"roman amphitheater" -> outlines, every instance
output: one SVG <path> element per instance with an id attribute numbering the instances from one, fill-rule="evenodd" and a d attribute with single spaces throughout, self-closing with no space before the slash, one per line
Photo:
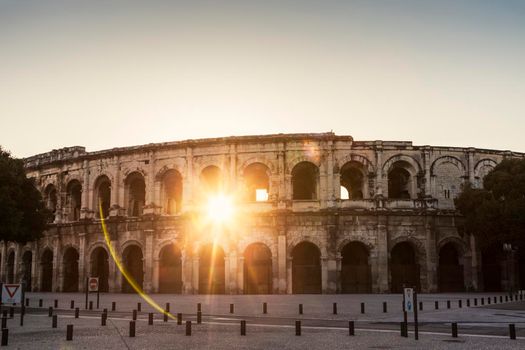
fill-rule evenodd
<path id="1" fill-rule="evenodd" d="M 110 241 L 127 270 L 146 292 L 198 294 L 203 293 L 249 294 L 258 293 L 376 293 L 399 292 L 403 285 L 414 286 L 424 292 L 498 290 L 525 285 L 523 254 L 505 254 L 501 247 L 481 247 L 474 236 L 460 230 L 461 217 L 454 209 L 454 199 L 467 181 L 481 187 L 483 177 L 506 157 L 524 157 L 522 153 L 471 148 L 416 146 L 406 141 L 354 141 L 351 136 L 339 136 L 331 133 L 285 134 L 216 138 L 152 144 L 89 152 L 83 147 L 64 148 L 24 159 L 28 175 L 34 179 L 54 217 L 41 240 L 24 244 L 0 243 L 2 280 L 9 282 L 25 281 L 32 291 L 83 291 L 87 276 L 99 276 L 103 292 L 129 292 L 132 288 L 122 276 L 107 248 L 101 222 L 102 215 L 108 227 Z M 214 212 L 228 212 L 232 217 L 214 221 Z M 210 209 L 213 198 L 223 198 Z"/>

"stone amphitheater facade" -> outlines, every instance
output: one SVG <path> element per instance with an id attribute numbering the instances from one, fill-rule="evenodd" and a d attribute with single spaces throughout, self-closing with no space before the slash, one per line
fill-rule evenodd
<path id="1" fill-rule="evenodd" d="M 521 153 L 472 148 L 417 146 L 405 141 L 356 141 L 350 136 L 340 136 L 333 133 L 313 133 L 231 137 L 160 143 L 90 152 L 83 147 L 64 148 L 24 159 L 28 176 L 34 178 L 54 218 L 40 240 L 26 244 L 0 243 L 2 280 L 9 282 L 25 281 L 33 291 L 84 291 L 86 276 L 99 276 L 103 290 L 112 292 L 131 291 L 107 249 L 98 210 L 100 203 L 109 231 L 110 241 L 126 268 L 146 292 L 203 293 L 303 293 L 398 292 L 404 283 L 426 292 L 445 291 L 484 290 L 481 255 L 475 237 L 458 230 L 457 220 L 462 220 L 454 208 L 454 200 L 465 181 L 479 187 L 485 175 L 506 157 L 524 157 Z M 218 190 L 235 194 L 238 218 L 233 226 L 217 229 L 201 223 L 202 205 L 208 194 Z M 256 189 L 263 192 L 262 200 L 256 196 Z"/>

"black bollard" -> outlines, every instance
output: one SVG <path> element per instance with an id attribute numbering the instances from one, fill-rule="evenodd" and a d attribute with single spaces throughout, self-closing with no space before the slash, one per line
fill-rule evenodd
<path id="1" fill-rule="evenodd" d="M 303 314 L 303 304 L 299 304 L 299 314 Z"/>
<path id="2" fill-rule="evenodd" d="M 481 305 L 484 305 L 484 298 L 481 298 Z"/>
<path id="3" fill-rule="evenodd" d="M 365 312 L 365 303 L 362 302 L 360 305 L 361 313 L 362 314 L 366 313 Z"/>
<path id="4" fill-rule="evenodd" d="M 137 305 L 137 311 L 140 312 L 141 312 L 141 302 L 138 302 Z"/>
<path id="5" fill-rule="evenodd" d="M 450 300 L 447 300 L 447 309 L 450 309 L 451 305 Z"/>
<path id="6" fill-rule="evenodd" d="M 72 341 L 73 339 L 73 326 L 72 324 L 68 324 L 67 326 L 66 335 L 66 341 Z"/>
<path id="7" fill-rule="evenodd" d="M 439 305 L 438 301 L 435 301 L 435 310 L 438 310 L 439 309 Z"/>
<path id="8" fill-rule="evenodd" d="M 168 312 L 170 312 L 170 303 L 168 302 L 167 301 L 165 311 Z"/>
<path id="9" fill-rule="evenodd" d="M 182 325 L 182 313 L 177 313 L 177 325 Z"/>
<path id="10" fill-rule="evenodd" d="M 420 301 L 419 304 L 419 310 L 422 311 L 423 309 L 423 302 Z"/>
<path id="11" fill-rule="evenodd" d="M 470 299 L 467 299 L 466 303 L 468 304 L 466 304 L 468 308 L 469 306 L 470 308 Z"/>
<path id="12" fill-rule="evenodd" d="M 234 312 L 234 304 L 230 304 L 230 314 L 233 314 Z"/>
<path id="13" fill-rule="evenodd" d="M 75 308 L 75 318 L 79 318 L 79 308 L 77 308 L 79 307 Z"/>
<path id="14" fill-rule="evenodd" d="M 28 306 L 29 306 L 29 298 L 26 298 L 25 301 L 25 305 Z"/>
<path id="15" fill-rule="evenodd" d="M 14 307 L 11 306 L 9 309 L 9 318 L 13 318 L 14 316 Z"/>
<path id="16" fill-rule="evenodd" d="M 57 315 L 53 315 L 52 320 L 52 328 L 57 328 L 57 317 L 58 319 Z"/>
<path id="17" fill-rule="evenodd" d="M 107 314 L 108 312 L 107 308 L 104 308 L 103 311 L 103 313 Z"/>
<path id="18" fill-rule="evenodd" d="M 43 305 L 43 299 L 39 299 L 39 307 L 42 307 Z"/>
<path id="19" fill-rule="evenodd" d="M 501 295 L 499 298 L 499 302 L 502 303 L 503 302 L 503 298 Z"/>
<path id="20" fill-rule="evenodd" d="M 333 303 L 333 314 L 337 314 L 337 303 Z"/>
<path id="21" fill-rule="evenodd" d="M 168 311 L 165 311 L 163 314 L 163 322 L 168 322 Z"/>
<path id="22" fill-rule="evenodd" d="M 349 336 L 354 336 L 355 334 L 355 328 L 354 321 L 349 321 L 349 325 L 348 323 L 349 329 Z"/>
<path id="23" fill-rule="evenodd" d="M 406 325 L 405 322 L 400 322 L 400 334 L 402 337 L 406 337 L 405 333 L 405 329 Z"/>
<path id="24" fill-rule="evenodd" d="M 295 335 L 297 336 L 301 336 L 301 321 L 297 320 L 295 322 Z"/>
<path id="25" fill-rule="evenodd" d="M 187 336 L 191 336 L 191 321 L 186 321 L 186 326 L 185 335 Z"/>
<path id="26" fill-rule="evenodd" d="M 202 311 L 201 307 L 201 303 L 198 303 L 197 306 L 197 312 L 198 312 Z"/>
<path id="27" fill-rule="evenodd" d="M 497 302 L 497 298 L 495 295 L 493 298 L 493 303 L 496 304 Z"/>
<path id="28" fill-rule="evenodd" d="M 137 310 L 133 310 L 132 313 L 132 320 L 134 320 L 134 322 L 137 318 Z"/>
<path id="29" fill-rule="evenodd" d="M 491 298 L 489 297 L 487 297 L 487 304 L 491 304 Z"/>
<path id="30" fill-rule="evenodd" d="M 153 313 L 149 313 L 148 316 L 148 325 L 153 325 Z"/>
<path id="31" fill-rule="evenodd" d="M 107 314 L 108 313 L 102 313 L 101 316 L 101 326 L 106 326 Z"/>
<path id="32" fill-rule="evenodd" d="M 246 334 L 246 322 L 245 320 L 241 320 L 240 323 L 240 334 L 241 336 L 245 336 Z"/>
<path id="33" fill-rule="evenodd" d="M 74 300 L 71 300 L 70 303 L 70 308 L 73 309 L 74 309 L 74 304 L 75 304 Z"/>
<path id="34" fill-rule="evenodd" d="M 58 308 L 58 299 L 55 299 L 54 302 L 54 308 Z"/>
<path id="35" fill-rule="evenodd" d="M 383 302 L 383 313 L 387 313 L 387 302 Z"/>
<path id="36" fill-rule="evenodd" d="M 505 296 L 505 302 L 508 302 L 508 296 Z"/>
<path id="37" fill-rule="evenodd" d="M 93 301 L 89 301 L 89 310 L 93 310 Z"/>
<path id="38" fill-rule="evenodd" d="M 267 314 L 267 303 L 265 302 L 263 302 L 263 314 Z"/>
<path id="39" fill-rule="evenodd" d="M 49 307 L 48 310 L 48 317 L 52 317 L 53 315 L 53 307 Z"/>
<path id="40" fill-rule="evenodd" d="M 452 336 L 453 338 L 457 338 L 458 336 L 458 330 L 457 323 L 453 322 L 455 323 L 452 323 Z"/>
<path id="41" fill-rule="evenodd" d="M 462 300 L 459 300 L 458 303 L 458 307 L 461 308 L 462 308 Z"/>
<path id="42" fill-rule="evenodd" d="M 202 322 L 202 313 L 203 312 L 199 311 L 197 313 L 197 324 L 201 324 Z"/>
<path id="43" fill-rule="evenodd" d="M 131 320 L 133 321 L 130 321 L 129 326 L 129 337 L 135 337 L 135 321 Z"/>
<path id="44" fill-rule="evenodd" d="M 1 328 L 3 329 L 7 328 L 7 318 L 4 316 L 2 316 L 1 323 Z"/>
<path id="45" fill-rule="evenodd" d="M 516 335 L 515 324 L 509 324 L 509 333 L 510 339 L 514 340 L 516 339 Z"/>
<path id="46" fill-rule="evenodd" d="M 474 298 L 474 306 L 477 306 L 478 302 L 477 303 L 477 298 Z"/>
<path id="47" fill-rule="evenodd" d="M 2 346 L 7 346 L 8 344 L 8 330 L 7 328 L 3 328 L 2 330 L 1 345 Z"/>

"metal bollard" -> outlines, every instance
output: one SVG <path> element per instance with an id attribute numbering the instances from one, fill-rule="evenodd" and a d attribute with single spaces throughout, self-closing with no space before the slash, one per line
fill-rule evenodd
<path id="1" fill-rule="evenodd" d="M 303 314 L 303 304 L 299 304 L 299 314 Z"/>
<path id="2" fill-rule="evenodd" d="M 25 305 L 28 306 L 29 306 L 29 298 L 26 298 L 25 301 Z"/>
<path id="3" fill-rule="evenodd" d="M 203 312 L 199 311 L 197 313 L 197 324 L 201 324 L 202 322 L 202 313 Z"/>
<path id="4" fill-rule="evenodd" d="M 387 302 L 383 302 L 383 313 L 387 313 Z"/>
<path id="5" fill-rule="evenodd" d="M 263 314 L 267 314 L 267 303 L 265 302 L 263 302 Z"/>
<path id="6" fill-rule="evenodd" d="M 106 326 L 107 314 L 108 313 L 102 313 L 101 318 L 101 326 Z"/>
<path id="7" fill-rule="evenodd" d="M 165 308 L 166 312 L 170 312 L 170 303 L 168 302 L 167 301 L 166 306 Z"/>
<path id="8" fill-rule="evenodd" d="M 462 308 L 462 300 L 459 300 L 458 303 L 458 307 L 461 308 Z"/>
<path id="9" fill-rule="evenodd" d="M 477 306 L 478 302 L 477 303 L 477 298 L 474 298 L 474 306 Z"/>
<path id="10" fill-rule="evenodd" d="M 103 311 L 103 313 L 107 314 L 108 312 L 107 308 L 104 308 Z"/>
<path id="11" fill-rule="evenodd" d="M 129 337 L 135 337 L 135 321 L 131 320 L 133 321 L 130 321 L 129 326 Z"/>
<path id="12" fill-rule="evenodd" d="M 295 335 L 297 336 L 301 336 L 301 321 L 297 320 L 295 322 Z"/>
<path id="13" fill-rule="evenodd" d="M 1 320 L 1 328 L 3 329 L 7 328 L 7 319 L 4 315 Z"/>
<path id="14" fill-rule="evenodd" d="M 89 310 L 93 310 L 93 301 L 89 301 Z"/>
<path id="15" fill-rule="evenodd" d="M 438 310 L 439 309 L 439 305 L 438 301 L 435 301 L 435 310 Z"/>
<path id="16" fill-rule="evenodd" d="M 422 311 L 423 309 L 423 302 L 420 301 L 419 304 L 419 310 Z"/>
<path id="17" fill-rule="evenodd" d="M 491 298 L 489 297 L 487 297 L 487 304 L 491 304 Z"/>
<path id="18" fill-rule="evenodd" d="M 141 302 L 138 302 L 137 305 L 137 311 L 140 312 L 141 312 Z"/>
<path id="19" fill-rule="evenodd" d="M 452 325 L 452 336 L 453 338 L 457 338 L 458 336 L 458 330 L 457 323 L 453 322 L 455 323 L 450 324 Z"/>
<path id="20" fill-rule="evenodd" d="M 495 295 L 493 298 L 493 303 L 496 304 L 497 302 L 497 298 Z"/>
<path id="21" fill-rule="evenodd" d="M 405 322 L 401 321 L 403 322 L 400 322 L 400 334 L 402 337 L 406 337 L 405 332 L 405 326 L 406 326 Z"/>
<path id="22" fill-rule="evenodd" d="M 234 304 L 230 304 L 230 314 L 233 314 L 234 312 Z"/>
<path id="23" fill-rule="evenodd" d="M 361 314 L 364 314 L 365 312 L 365 303 L 362 302 L 360 305 L 361 310 Z"/>
<path id="24" fill-rule="evenodd" d="M 165 311 L 163 314 L 163 322 L 168 322 L 168 311 Z"/>
<path id="25" fill-rule="evenodd" d="M 177 313 L 177 325 L 182 325 L 182 313 Z"/>
<path id="26" fill-rule="evenodd" d="M 499 301 L 501 304 L 503 302 L 503 298 L 500 294 Z"/>
<path id="27" fill-rule="evenodd" d="M 153 325 L 153 313 L 149 313 L 148 316 L 148 325 Z"/>
<path id="28" fill-rule="evenodd" d="M 481 305 L 484 305 L 484 298 L 481 298 Z"/>
<path id="29" fill-rule="evenodd" d="M 198 312 L 203 310 L 201 308 L 201 303 L 198 303 L 197 306 L 197 310 Z"/>
<path id="30" fill-rule="evenodd" d="M 450 309 L 451 305 L 450 300 L 447 300 L 447 309 Z"/>
<path id="31" fill-rule="evenodd" d="M 112 311 L 116 311 L 116 302 L 112 302 L 112 309 L 111 307 Z"/>
<path id="32" fill-rule="evenodd" d="M 75 318 L 79 318 L 79 308 L 77 308 L 79 307 L 75 308 Z"/>
<path id="33" fill-rule="evenodd" d="M 58 308 L 58 299 L 55 299 L 54 302 L 54 308 Z"/>
<path id="34" fill-rule="evenodd" d="M 337 308 L 337 303 L 333 303 L 333 314 L 337 314 L 338 313 Z"/>
<path id="35" fill-rule="evenodd" d="M 53 307 L 49 307 L 48 310 L 48 317 L 52 317 L 53 315 Z"/>
<path id="36" fill-rule="evenodd" d="M 52 320 L 52 328 L 57 328 L 57 317 L 58 319 L 57 315 L 53 315 Z"/>
<path id="37" fill-rule="evenodd" d="M 515 340 L 516 338 L 516 333 L 515 324 L 509 324 L 509 335 L 511 340 Z"/>
<path id="38" fill-rule="evenodd" d="M 187 336 L 191 336 L 191 321 L 186 321 L 186 326 L 185 335 Z"/>
<path id="39" fill-rule="evenodd" d="M 39 307 L 42 307 L 43 305 L 43 299 L 39 299 Z"/>
<path id="40" fill-rule="evenodd" d="M 468 304 L 466 304 L 468 308 L 469 306 L 470 308 L 470 299 L 467 299 L 466 303 Z"/>
<path id="41" fill-rule="evenodd" d="M 246 334 L 246 322 L 245 320 L 241 320 L 240 323 L 240 334 L 241 336 L 245 336 Z"/>
<path id="42" fill-rule="evenodd" d="M 355 326 L 354 321 L 349 321 L 348 325 L 349 327 L 349 336 L 354 336 L 355 334 Z"/>
<path id="43" fill-rule="evenodd" d="M 508 302 L 508 296 L 505 296 L 505 302 Z"/>
<path id="44" fill-rule="evenodd" d="M 133 310 L 132 313 L 132 320 L 134 320 L 134 322 L 137 318 L 137 310 Z"/>
<path id="45" fill-rule="evenodd" d="M 7 346 L 8 344 L 8 330 L 7 328 L 3 328 L 2 331 L 1 342 L 1 346 Z"/>
<path id="46" fill-rule="evenodd" d="M 68 324 L 67 326 L 66 335 L 66 341 L 72 341 L 73 339 L 73 326 L 72 324 Z"/>
<path id="47" fill-rule="evenodd" d="M 74 300 L 71 300 L 70 303 L 70 308 L 73 309 L 74 309 L 74 304 L 75 304 Z"/>

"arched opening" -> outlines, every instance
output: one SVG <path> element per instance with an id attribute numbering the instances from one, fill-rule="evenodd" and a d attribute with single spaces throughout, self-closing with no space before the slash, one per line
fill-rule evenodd
<path id="1" fill-rule="evenodd" d="M 14 283 L 15 281 L 15 252 L 13 251 L 11 251 L 8 256 L 7 263 L 7 283 Z"/>
<path id="2" fill-rule="evenodd" d="M 489 246 L 482 251 L 482 271 L 484 291 L 487 292 L 499 292 L 503 291 L 503 287 L 502 283 L 503 277 L 503 269 L 505 269 L 506 265 L 505 255 L 503 249 L 502 244 L 498 243 Z"/>
<path id="3" fill-rule="evenodd" d="M 220 192 L 222 183 L 222 177 L 221 170 L 216 166 L 208 166 L 202 170 L 200 177 L 200 181 L 202 186 L 203 193 L 208 194 L 215 194 Z"/>
<path id="4" fill-rule="evenodd" d="M 341 191 L 341 199 L 345 199 L 356 200 L 363 199 L 364 187 L 364 173 L 361 164 L 354 162 L 350 162 L 345 164 L 342 168 L 340 173 Z"/>
<path id="5" fill-rule="evenodd" d="M 96 217 L 100 217 L 100 213 L 99 206 L 100 205 L 102 209 L 103 217 L 106 218 L 109 216 L 110 203 L 111 199 L 111 182 L 107 176 L 103 175 L 98 178 L 95 182 L 94 191 L 94 199 L 93 208 L 96 213 Z"/>
<path id="6" fill-rule="evenodd" d="M 317 199 L 317 185 L 318 175 L 319 171 L 317 166 L 310 162 L 304 161 L 297 164 L 292 170 L 292 178 L 293 200 L 313 200 Z"/>
<path id="7" fill-rule="evenodd" d="M 225 294 L 225 257 L 223 249 L 219 245 L 208 244 L 201 248 L 199 258 L 199 294 Z"/>
<path id="8" fill-rule="evenodd" d="M 40 282 L 41 288 L 40 288 L 42 292 L 52 292 L 53 270 L 53 253 L 50 249 L 46 249 L 43 253 L 41 257 L 41 271 Z"/>
<path id="9" fill-rule="evenodd" d="M 292 292 L 295 294 L 318 294 L 322 292 L 320 252 L 319 248 L 315 245 L 309 242 L 301 242 L 292 250 Z"/>
<path id="10" fill-rule="evenodd" d="M 415 252 L 411 244 L 407 242 L 402 242 L 395 245 L 391 251 L 391 287 L 393 293 L 401 293 L 404 287 L 415 287 L 418 291 L 420 288 L 420 273 Z"/>
<path id="11" fill-rule="evenodd" d="M 261 163 L 254 163 L 246 167 L 243 175 L 247 199 L 249 201 L 268 201 L 270 180 L 269 182 L 269 170 L 267 166 Z"/>
<path id="12" fill-rule="evenodd" d="M 143 256 L 141 248 L 136 245 L 130 245 L 124 249 L 122 256 L 123 261 L 123 265 L 129 275 L 136 283 L 142 290 L 143 287 L 143 280 L 144 276 L 143 265 Z M 133 293 L 134 291 L 133 287 L 130 285 L 124 276 L 122 276 L 122 293 Z"/>
<path id="13" fill-rule="evenodd" d="M 63 285 L 62 292 L 78 292 L 79 276 L 79 272 L 78 265 L 79 255 L 76 249 L 70 247 L 65 251 L 63 259 Z"/>
<path id="14" fill-rule="evenodd" d="M 165 173 L 162 179 L 162 190 L 161 192 L 163 197 L 162 200 L 164 213 L 168 215 L 175 215 L 181 211 L 182 203 L 182 178 L 180 174 L 175 170 L 170 170 Z"/>
<path id="15" fill-rule="evenodd" d="M 109 292 L 109 283 L 108 285 L 109 277 L 109 263 L 108 259 L 109 257 L 107 251 L 101 247 L 96 247 L 91 254 L 91 272 L 90 277 L 99 277 L 99 288 L 100 292 Z"/>
<path id="16" fill-rule="evenodd" d="M 342 258 L 341 281 L 341 287 L 342 293 L 369 293 L 371 290 L 371 281 L 370 276 L 369 255 L 368 250 L 365 245 L 359 242 L 350 242 L 343 247 L 341 254 Z"/>
<path id="17" fill-rule="evenodd" d="M 127 176 L 125 183 L 126 188 L 127 204 L 127 208 L 128 216 L 136 217 L 142 215 L 143 209 L 145 202 L 145 183 L 143 175 L 137 172 L 134 172 Z"/>
<path id="18" fill-rule="evenodd" d="M 272 255 L 270 249 L 265 244 L 259 243 L 254 243 L 247 247 L 244 253 L 244 294 L 268 294 L 272 293 Z"/>
<path id="19" fill-rule="evenodd" d="M 403 161 L 397 161 L 392 167 L 388 174 L 388 197 L 392 199 L 409 199 L 412 197 L 411 188 L 412 184 L 411 173 L 406 169 L 409 169 L 410 165 Z"/>
<path id="20" fill-rule="evenodd" d="M 464 291 L 464 275 L 463 266 L 460 262 L 459 256 L 456 247 L 451 243 L 447 243 L 440 249 L 439 256 L 439 266 L 438 270 L 439 288 L 440 292 L 460 292 Z"/>
<path id="21" fill-rule="evenodd" d="M 68 221 L 78 221 L 80 218 L 81 203 L 81 199 L 82 187 L 79 181 L 73 180 L 68 183 L 67 190 L 66 205 L 68 209 Z"/>
<path id="22" fill-rule="evenodd" d="M 182 270 L 181 253 L 175 244 L 171 244 L 162 248 L 160 252 L 159 271 L 159 293 L 182 293 Z"/>
<path id="23" fill-rule="evenodd" d="M 54 222 L 57 208 L 57 193 L 56 189 L 54 185 L 49 185 L 45 188 L 44 195 L 44 200 L 46 208 L 50 211 L 52 215 L 48 218 L 50 223 Z"/>
<path id="24" fill-rule="evenodd" d="M 25 282 L 25 291 L 30 292 L 32 291 L 32 253 L 31 251 L 27 251 L 23 254 L 22 258 L 21 273 L 21 282 Z"/>

